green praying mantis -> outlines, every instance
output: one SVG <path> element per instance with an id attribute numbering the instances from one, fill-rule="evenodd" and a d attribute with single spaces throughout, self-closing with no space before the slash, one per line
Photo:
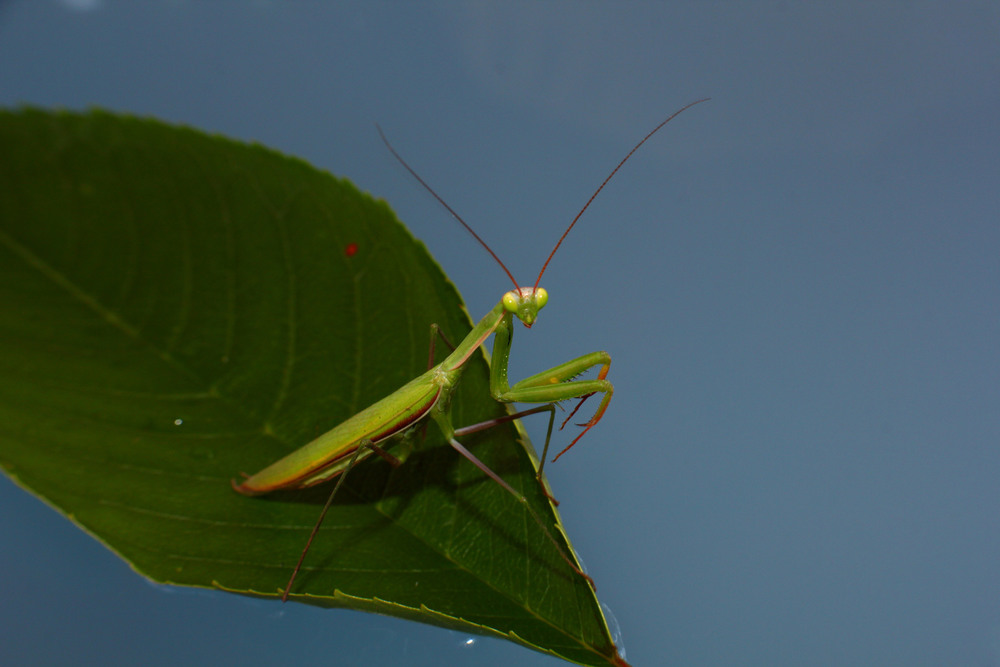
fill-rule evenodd
<path id="1" fill-rule="evenodd" d="M 514 284 L 514 289 L 505 293 L 499 303 L 479 321 L 461 342 L 453 346 L 432 323 L 428 371 L 309 443 L 239 483 L 234 480 L 231 485 L 239 493 L 252 496 L 285 489 L 304 489 L 338 477 L 281 596 L 286 601 L 313 541 L 342 484 L 356 464 L 374 454 L 397 467 L 402 462 L 387 449 L 430 417 L 438 426 L 448 444 L 519 501 L 570 568 L 594 587 L 594 582 L 561 547 L 527 499 L 462 445 L 458 438 L 496 426 L 501 423 L 543 412 L 549 412 L 548 430 L 536 477 L 546 496 L 555 502 L 545 487 L 542 476 L 553 429 L 556 404 L 575 398 L 578 402 L 559 427 L 563 429 L 590 396 L 603 394 L 597 409 L 573 440 L 551 460 L 556 461 L 601 420 L 613 395 L 613 386 L 607 379 L 612 357 L 604 351 L 588 353 L 511 384 L 507 377 L 514 317 L 530 329 L 548 300 L 548 294 L 539 284 L 551 260 L 590 204 L 637 149 L 680 113 L 708 99 L 704 98 L 680 108 L 645 135 L 612 170 L 567 227 L 548 256 L 531 288 L 520 286 L 503 262 L 469 225 L 402 159 L 379 129 L 379 133 L 392 155 L 489 253 Z M 499 402 L 543 405 L 470 426 L 455 428 L 451 419 L 450 398 L 469 359 L 492 333 L 494 339 L 490 367 L 490 394 Z M 443 361 L 433 366 L 435 341 L 439 336 L 451 350 Z M 577 379 L 581 374 L 598 367 L 597 379 Z"/>

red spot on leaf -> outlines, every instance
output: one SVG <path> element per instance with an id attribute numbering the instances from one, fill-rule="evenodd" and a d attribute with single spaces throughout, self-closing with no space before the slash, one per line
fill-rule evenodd
<path id="1" fill-rule="evenodd" d="M 355 243 L 349 243 L 345 248 L 344 252 L 346 257 L 350 257 L 356 254 L 359 246 Z"/>

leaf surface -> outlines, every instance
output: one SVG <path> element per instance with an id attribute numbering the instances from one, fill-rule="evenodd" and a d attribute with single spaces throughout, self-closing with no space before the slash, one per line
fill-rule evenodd
<path id="1" fill-rule="evenodd" d="M 39 495 L 153 581 L 274 597 L 285 584 L 330 487 L 247 498 L 232 492 L 230 479 L 260 470 L 425 371 L 431 322 L 456 341 L 472 327 L 457 292 L 422 246 L 397 222 L 387 205 L 359 192 L 349 183 L 270 150 L 148 120 L 99 112 L 76 114 L 24 110 L 0 113 L 0 463 L 21 486 Z M 620 664 L 597 599 L 583 579 L 573 573 L 517 501 L 448 447 L 432 424 L 404 464 L 395 470 L 376 456 L 360 465 L 349 476 L 296 581 L 297 601 L 377 612 L 462 630 L 498 635 L 582 664 Z M 517 428 L 509 425 L 466 438 L 466 445 L 528 498 L 562 541 L 557 513 L 537 487 L 533 449 Z M 486 359 L 475 354 L 452 401 L 456 427 L 504 414 L 506 409 L 489 398 Z"/>

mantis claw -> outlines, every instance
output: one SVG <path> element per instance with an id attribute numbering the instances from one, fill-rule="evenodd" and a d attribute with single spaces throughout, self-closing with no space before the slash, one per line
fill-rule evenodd
<path id="1" fill-rule="evenodd" d="M 565 419 L 560 426 L 560 430 L 562 430 L 589 397 L 593 396 L 593 392 L 580 397 L 577 404 Z"/>

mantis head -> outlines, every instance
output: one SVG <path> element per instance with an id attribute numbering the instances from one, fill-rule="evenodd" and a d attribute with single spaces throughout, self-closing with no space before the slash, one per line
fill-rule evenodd
<path id="1" fill-rule="evenodd" d="M 506 311 L 515 315 L 523 323 L 526 328 L 530 328 L 535 321 L 539 310 L 546 305 L 548 299 L 547 290 L 537 287 L 520 287 L 506 293 L 501 300 Z"/>

